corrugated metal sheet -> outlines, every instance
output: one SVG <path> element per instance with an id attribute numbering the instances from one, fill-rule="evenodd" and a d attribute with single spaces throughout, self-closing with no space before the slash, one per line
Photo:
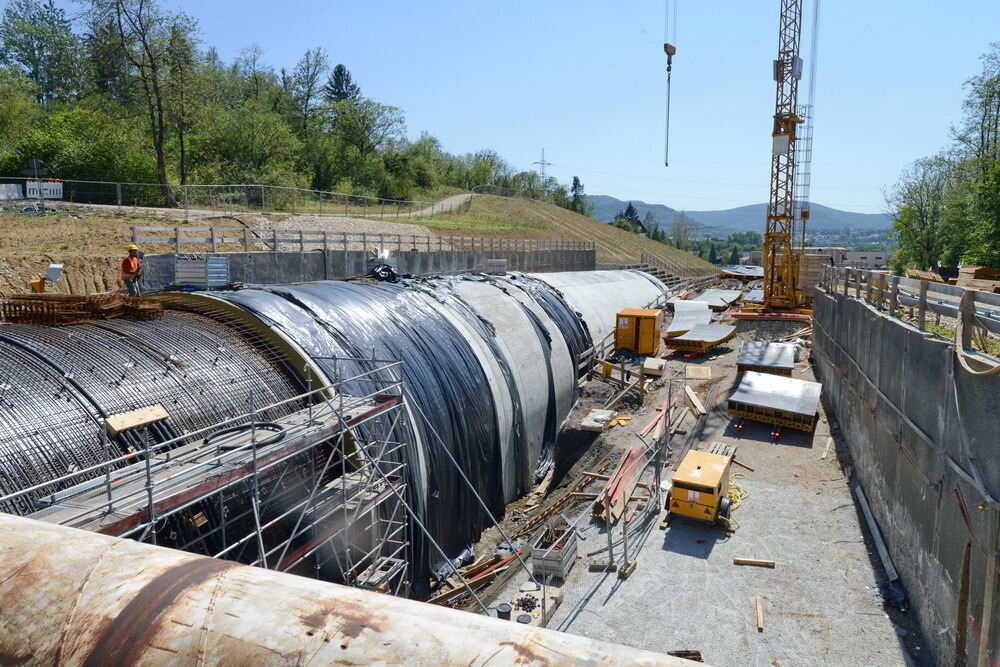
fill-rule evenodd
<path id="1" fill-rule="evenodd" d="M 175 283 L 203 288 L 221 287 L 230 284 L 229 258 L 224 256 L 211 256 L 203 258 L 177 258 L 175 266 Z"/>

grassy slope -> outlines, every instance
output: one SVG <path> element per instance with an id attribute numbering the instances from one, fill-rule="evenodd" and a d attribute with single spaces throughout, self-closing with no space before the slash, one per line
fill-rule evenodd
<path id="1" fill-rule="evenodd" d="M 689 253 L 630 233 L 594 219 L 565 209 L 521 199 L 485 195 L 474 198 L 468 213 L 422 219 L 418 222 L 442 233 L 514 238 L 561 238 L 571 240 L 592 240 L 596 246 L 598 263 L 639 263 L 643 252 L 656 258 L 658 264 L 669 271 L 686 275 L 709 274 L 718 271 L 712 265 Z"/>

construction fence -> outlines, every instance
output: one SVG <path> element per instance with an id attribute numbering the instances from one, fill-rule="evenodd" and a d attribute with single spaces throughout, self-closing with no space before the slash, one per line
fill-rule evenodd
<path id="1" fill-rule="evenodd" d="M 374 250 L 400 253 L 405 251 L 464 250 L 491 251 L 594 250 L 594 242 L 557 239 L 511 239 L 451 236 L 408 235 L 277 229 L 264 230 L 260 229 L 224 227 L 188 227 L 132 226 L 132 242 L 138 245 L 168 245 L 175 254 L 234 252 L 268 252 Z"/>
<path id="2" fill-rule="evenodd" d="M 354 194 L 266 185 L 165 185 L 160 184 L 0 177 L 0 215 L 34 215 L 66 210 L 93 215 L 127 213 L 133 215 L 154 214 L 161 217 L 168 210 L 174 217 L 186 219 L 211 215 L 260 214 L 337 215 L 397 220 L 462 213 L 468 210 L 471 200 L 443 205 L 437 202 L 387 199 Z"/>

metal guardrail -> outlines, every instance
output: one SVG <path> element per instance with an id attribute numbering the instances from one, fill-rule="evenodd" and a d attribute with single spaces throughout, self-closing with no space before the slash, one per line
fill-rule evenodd
<path id="1" fill-rule="evenodd" d="M 172 246 L 176 254 L 190 254 L 196 252 L 231 252 L 341 250 L 360 249 L 394 250 L 398 252 L 411 250 L 424 251 L 464 250 L 507 251 L 594 250 L 594 242 L 557 239 L 507 239 L 472 237 L 358 233 L 309 230 L 277 230 L 261 231 L 243 228 L 132 226 L 132 242 L 137 245 L 150 244 L 164 244 Z"/>
<path id="2" fill-rule="evenodd" d="M 171 210 L 188 220 L 192 214 L 287 213 L 306 215 L 343 215 L 347 216 L 397 219 L 467 212 L 470 201 L 445 206 L 436 202 L 416 200 L 398 200 L 346 193 L 257 184 L 187 185 L 47 179 L 42 180 L 20 177 L 0 177 L 0 186 L 14 185 L 20 197 L 14 197 L 12 189 L 0 187 L 0 215 L 44 213 L 46 208 L 64 209 L 76 205 L 109 207 L 116 212 L 127 210 L 139 212 L 143 209 Z M 45 190 L 34 185 L 40 182 L 59 184 L 61 197 L 37 196 Z"/>
<path id="3" fill-rule="evenodd" d="M 826 265 L 823 270 L 819 286 L 830 293 L 840 293 L 861 300 L 893 318 L 900 318 L 902 308 L 917 309 L 915 314 L 916 324 L 921 330 L 926 330 L 928 312 L 969 321 L 995 334 L 1000 334 L 1000 294 L 993 293 L 935 282 L 890 275 L 881 272 Z M 963 309 L 963 299 L 967 304 Z"/>

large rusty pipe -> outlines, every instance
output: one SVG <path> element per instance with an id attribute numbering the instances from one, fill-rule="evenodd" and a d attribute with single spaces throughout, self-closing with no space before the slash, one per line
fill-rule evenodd
<path id="1" fill-rule="evenodd" d="M 185 665 L 384 664 L 483 665 L 488 664 L 694 665 L 686 660 L 422 603 L 92 533 L 0 513 L 0 664 L 117 665 Z"/>

